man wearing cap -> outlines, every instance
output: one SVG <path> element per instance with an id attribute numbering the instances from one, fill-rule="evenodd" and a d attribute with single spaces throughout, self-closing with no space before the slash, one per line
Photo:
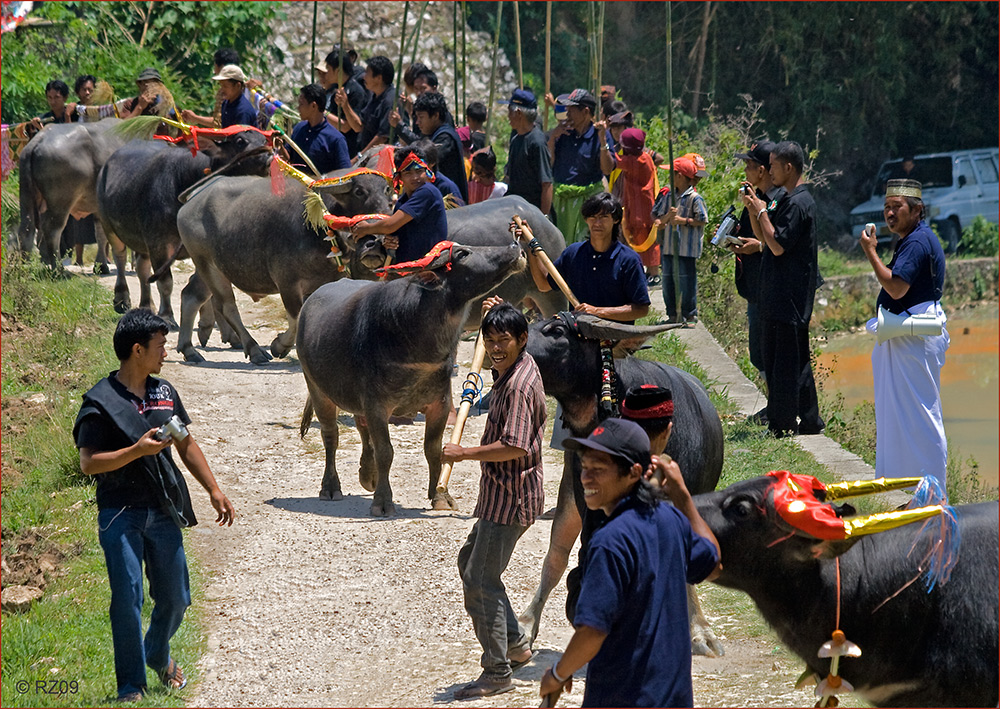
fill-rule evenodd
<path id="1" fill-rule="evenodd" d="M 301 88 L 298 100 L 298 110 L 302 121 L 295 126 L 290 138 L 306 155 L 320 173 L 324 175 L 334 170 L 351 167 L 347 143 L 343 134 L 335 128 L 325 119 L 323 106 L 325 105 L 326 96 L 322 86 L 318 84 L 310 84 Z M 301 169 L 306 169 L 306 165 L 297 151 L 290 156 L 289 163 Z"/>
<path id="2" fill-rule="evenodd" d="M 811 366 L 808 328 L 818 281 L 815 203 L 803 179 L 804 154 L 800 145 L 790 140 L 775 145 L 770 154 L 770 172 L 773 183 L 787 190 L 773 211 L 773 221 L 766 202 L 753 193 L 744 193 L 741 199 L 750 212 L 752 229 L 756 237 L 765 243 L 760 273 L 759 295 L 762 329 L 762 353 L 768 390 L 767 417 L 769 430 L 777 437 L 796 434 L 820 434 L 826 426 L 820 416 L 815 384 Z"/>
<path id="3" fill-rule="evenodd" d="M 699 513 L 675 462 L 663 457 L 650 457 L 648 435 L 634 422 L 609 417 L 586 438 L 568 438 L 567 447 L 582 452 L 581 480 L 588 510 L 601 510 L 610 519 L 594 532 L 588 547 L 574 621 L 575 632 L 562 656 L 543 676 L 539 694 L 552 700 L 568 685 L 574 673 L 588 663 L 583 706 L 628 706 L 673 707 L 693 706 L 686 583 L 697 583 L 711 577 L 719 567 L 719 544 Z M 651 468 L 663 476 L 662 490 L 673 504 L 660 503 L 645 475 Z"/>
<path id="4" fill-rule="evenodd" d="M 583 201 L 589 196 L 604 191 L 603 178 L 611 173 L 616 163 L 607 134 L 606 124 L 602 121 L 596 125 L 593 120 L 597 102 L 588 90 L 580 88 L 556 100 L 559 104 L 567 106 L 567 121 L 559 123 L 549 136 L 548 147 L 553 169 L 554 190 L 553 203 L 557 225 L 568 244 L 587 239 L 587 227 L 580 218 L 580 211 Z"/>
<path id="5" fill-rule="evenodd" d="M 509 100 L 497 102 L 508 106 L 507 116 L 513 132 L 511 136 L 505 170 L 505 180 L 508 186 L 508 194 L 520 196 L 540 209 L 543 214 L 548 214 L 552 206 L 553 184 L 552 168 L 545 136 L 535 123 L 537 115 L 537 102 L 534 94 L 526 89 L 515 89 Z"/>
<path id="6" fill-rule="evenodd" d="M 876 476 L 895 477 L 918 474 L 936 476 L 944 489 L 947 457 L 947 449 L 940 394 L 940 372 L 951 340 L 944 324 L 947 318 L 940 304 L 945 274 L 945 257 L 941 244 L 926 222 L 921 183 L 907 179 L 894 179 L 887 182 L 883 213 L 889 230 L 899 238 L 888 266 L 884 265 L 876 252 L 877 236 L 862 232 L 860 243 L 881 286 L 876 306 L 896 315 L 933 315 L 942 327 L 939 335 L 898 335 L 875 345 L 872 355 L 876 423 Z M 866 323 L 870 333 L 878 331 L 878 317 Z"/>
<path id="7" fill-rule="evenodd" d="M 244 94 L 244 89 L 247 79 L 241 68 L 235 64 L 225 65 L 212 79 L 219 82 L 219 90 L 223 98 L 221 109 L 221 127 L 226 128 L 233 125 L 240 125 L 257 126 L 257 114 L 249 100 Z"/>
<path id="8" fill-rule="evenodd" d="M 662 292 L 668 322 L 681 322 L 691 328 L 697 320 L 697 280 L 696 261 L 702 255 L 704 228 L 708 219 L 707 209 L 704 199 L 696 190 L 696 186 L 702 177 L 708 174 L 704 168 L 699 169 L 691 158 L 682 156 L 673 161 L 673 184 L 680 196 L 675 207 L 670 207 L 664 215 L 654 211 L 655 223 L 669 227 L 664 234 L 661 260 L 662 278 Z M 677 308 L 675 278 L 679 286 L 681 298 L 679 313 Z"/>
<path id="9" fill-rule="evenodd" d="M 159 107 L 162 97 L 156 90 L 163 85 L 162 78 L 159 72 L 154 68 L 148 67 L 137 76 L 136 81 L 139 90 L 139 94 L 123 107 L 119 114 L 121 118 L 125 119 L 141 115 L 162 115 Z"/>
<path id="10" fill-rule="evenodd" d="M 750 208 L 744 207 L 739 220 L 738 238 L 743 242 L 740 246 L 733 245 L 729 247 L 736 255 L 735 283 L 738 292 L 747 302 L 749 358 L 753 366 L 760 372 L 766 383 L 761 341 L 761 317 L 758 303 L 759 277 L 764 245 L 753 233 Z M 746 182 L 755 192 L 758 198 L 765 202 L 768 211 L 772 217 L 779 201 L 785 193 L 785 188 L 773 184 L 769 170 L 770 156 L 775 144 L 767 139 L 753 143 L 748 152 L 735 154 L 735 158 L 743 161 Z M 766 406 L 750 417 L 756 423 L 767 424 Z"/>

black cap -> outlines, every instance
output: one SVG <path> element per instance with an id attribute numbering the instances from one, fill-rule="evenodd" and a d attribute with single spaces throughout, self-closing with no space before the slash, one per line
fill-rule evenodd
<path id="1" fill-rule="evenodd" d="M 593 110 L 596 108 L 597 102 L 592 94 L 585 89 L 579 88 L 573 91 L 564 98 L 561 95 L 557 100 L 558 105 L 587 107 Z"/>
<path id="2" fill-rule="evenodd" d="M 737 153 L 734 157 L 741 160 L 752 160 L 768 168 L 770 161 L 770 155 L 776 146 L 776 144 L 770 141 L 765 140 L 753 143 L 750 148 L 746 153 Z"/>
<path id="3" fill-rule="evenodd" d="M 564 441 L 564 447 L 571 450 L 592 449 L 623 458 L 631 464 L 639 464 L 645 469 L 650 464 L 650 448 L 649 437 L 639 425 L 631 421 L 618 418 L 608 418 L 598 425 L 587 438 L 569 438 Z"/>
<path id="4" fill-rule="evenodd" d="M 160 74 L 155 68 L 147 67 L 136 77 L 136 82 L 148 80 L 154 80 L 162 82 L 162 79 Z"/>

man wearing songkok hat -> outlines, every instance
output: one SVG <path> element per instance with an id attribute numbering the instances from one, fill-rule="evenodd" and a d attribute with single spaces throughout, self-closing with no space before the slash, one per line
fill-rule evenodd
<path id="1" fill-rule="evenodd" d="M 926 222 L 921 183 L 911 179 L 894 179 L 887 182 L 884 205 L 884 216 L 889 230 L 898 237 L 891 260 L 887 267 L 876 254 L 877 238 L 875 233 L 862 232 L 860 243 L 881 287 L 876 306 L 893 315 L 933 317 L 940 325 L 940 335 L 902 335 L 884 339 L 881 332 L 872 354 L 876 424 L 876 477 L 935 476 L 945 486 L 947 450 L 940 393 L 940 373 L 950 341 L 945 325 L 946 317 L 940 303 L 945 275 L 945 257 L 941 244 Z M 878 332 L 881 318 L 874 318 L 866 324 L 870 332 Z"/>
<path id="2" fill-rule="evenodd" d="M 693 707 L 686 584 L 708 579 L 719 568 L 719 547 L 714 535 L 701 517 L 675 463 L 664 457 L 650 456 L 648 435 L 634 422 L 610 417 L 597 426 L 587 438 L 568 438 L 566 447 L 581 451 L 582 465 L 581 477 L 588 510 L 602 510 L 610 519 L 593 534 L 586 556 L 581 588 L 574 619 L 575 632 L 563 654 L 542 677 L 540 695 L 553 701 L 582 666 L 588 662 L 583 706 Z M 673 504 L 661 502 L 644 474 L 651 467 L 664 475 L 662 490 Z"/>
<path id="3" fill-rule="evenodd" d="M 809 328 L 815 291 L 819 281 L 817 259 L 816 206 L 803 178 L 804 154 L 800 145 L 790 140 L 775 145 L 770 154 L 770 172 L 773 183 L 788 190 L 771 213 L 766 202 L 753 192 L 744 192 L 741 199 L 750 212 L 753 234 L 765 244 L 759 278 L 759 299 L 762 328 L 761 344 L 768 390 L 767 417 L 769 430 L 777 437 L 798 434 L 820 434 L 826 426 L 820 416 L 810 357 Z"/>

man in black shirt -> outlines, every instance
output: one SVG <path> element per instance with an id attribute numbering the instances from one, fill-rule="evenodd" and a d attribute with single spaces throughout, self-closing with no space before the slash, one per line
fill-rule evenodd
<path id="1" fill-rule="evenodd" d="M 140 700 L 146 689 L 146 666 L 150 667 L 168 688 L 179 689 L 187 684 L 182 671 L 170 654 L 169 644 L 191 600 L 181 528 L 196 524 L 184 478 L 168 451 L 172 443 L 189 471 L 209 494 L 219 525 L 232 525 L 235 509 L 220 489 L 198 445 L 184 427 L 191 422 L 175 389 L 167 382 L 151 375 L 158 374 L 166 355 L 167 323 L 146 309 L 132 309 L 121 318 L 114 334 L 114 350 L 122 365 L 86 393 L 74 427 L 74 439 L 79 450 L 82 473 L 97 477 L 99 539 L 105 554 L 111 590 L 110 612 L 118 697 L 122 701 Z M 154 605 L 147 633 L 142 635 L 143 568 L 144 564 Z M 173 433 L 158 437 L 158 428 L 175 416 L 184 426 L 174 426 Z"/>
<path id="2" fill-rule="evenodd" d="M 505 101 L 508 107 L 508 119 L 513 130 L 508 151 L 508 160 L 505 167 L 505 180 L 508 185 L 508 194 L 520 196 L 540 209 L 544 214 L 548 214 L 551 208 L 553 191 L 552 168 L 545 136 L 535 123 L 537 112 L 537 101 L 533 93 L 525 89 L 515 89 L 509 101 Z"/>
<path id="3" fill-rule="evenodd" d="M 369 95 L 365 88 L 352 78 L 354 69 L 349 54 L 345 52 L 342 60 L 340 50 L 336 48 L 326 56 L 324 63 L 326 67 L 328 81 L 324 86 L 327 90 L 328 101 L 326 107 L 328 123 L 342 132 L 347 142 L 349 158 L 353 159 L 359 150 L 359 136 L 362 126 L 360 115 L 369 101 Z"/>
<path id="4" fill-rule="evenodd" d="M 359 152 L 363 152 L 373 146 L 387 143 L 390 131 L 389 114 L 392 109 L 395 90 L 392 83 L 395 71 L 390 58 L 376 54 L 368 60 L 364 78 L 365 86 L 370 96 L 368 103 L 361 113 L 361 127 L 357 143 Z"/>
<path id="5" fill-rule="evenodd" d="M 772 220 L 765 202 L 755 194 L 744 194 L 742 199 L 750 214 L 753 233 L 765 244 L 760 272 L 759 299 L 762 327 L 762 352 L 768 391 L 767 417 L 769 430 L 777 436 L 821 433 L 825 425 L 820 417 L 815 384 L 811 367 L 808 329 L 818 277 L 815 203 L 802 178 L 804 156 L 801 146 L 795 142 L 782 141 L 770 153 L 770 172 L 773 183 L 788 190 L 776 206 Z"/>
<path id="6" fill-rule="evenodd" d="M 763 242 L 755 237 L 752 227 L 750 210 L 745 207 L 740 216 L 737 236 L 743 241 L 741 246 L 731 245 L 730 249 L 736 254 L 735 284 L 739 293 L 747 302 L 749 357 L 752 364 L 763 376 L 764 364 L 761 343 L 761 320 L 758 300 L 759 276 L 764 247 Z M 767 139 L 753 144 L 746 153 L 739 153 L 734 156 L 743 161 L 746 182 L 754 188 L 757 196 L 767 204 L 769 214 L 773 216 L 780 198 L 785 194 L 784 188 L 774 185 L 769 172 L 770 156 L 775 144 Z M 752 416 L 751 420 L 760 423 L 766 423 L 766 406 Z"/>
<path id="7" fill-rule="evenodd" d="M 439 93 L 427 92 L 418 97 L 414 104 L 414 121 L 423 135 L 431 139 L 437 147 L 438 156 L 437 167 L 438 171 L 451 180 L 458 186 L 463 202 L 468 204 L 468 188 L 462 144 L 453 126 L 445 121 L 448 114 L 445 97 Z"/>

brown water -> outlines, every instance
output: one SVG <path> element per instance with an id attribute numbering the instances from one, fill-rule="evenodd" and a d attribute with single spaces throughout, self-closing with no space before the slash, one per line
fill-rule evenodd
<path id="1" fill-rule="evenodd" d="M 947 326 L 951 339 L 941 377 L 945 429 L 950 445 L 950 452 L 959 451 L 963 459 L 972 456 L 978 461 L 982 480 L 991 486 L 998 483 L 998 413 L 1000 409 L 1000 363 L 998 353 L 998 307 L 962 311 L 949 319 Z M 873 384 L 870 356 L 876 338 L 866 332 L 834 337 L 824 348 L 819 360 L 820 366 L 834 369 L 825 386 L 827 391 L 842 391 L 848 412 L 861 401 L 873 399 Z"/>

